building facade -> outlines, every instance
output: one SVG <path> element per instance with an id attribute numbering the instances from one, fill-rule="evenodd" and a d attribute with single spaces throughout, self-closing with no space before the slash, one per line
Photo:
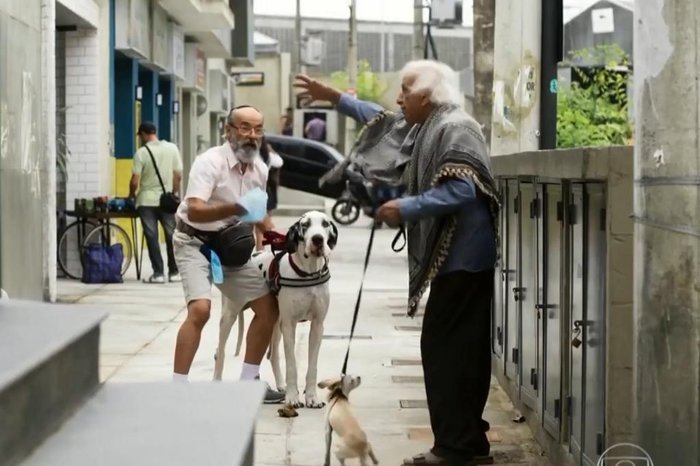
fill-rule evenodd
<path id="1" fill-rule="evenodd" d="M 73 210 L 76 199 L 127 195 L 133 155 L 137 148 L 136 127 L 147 119 L 157 124 L 160 138 L 175 142 L 181 149 L 186 170 L 198 152 L 214 143 L 228 109 L 233 105 L 229 67 L 252 64 L 252 0 L 44 0 L 37 2 L 6 0 L 0 6 L 0 105 L 0 284 L 13 298 L 55 300 L 57 239 L 68 220 L 62 212 Z"/>

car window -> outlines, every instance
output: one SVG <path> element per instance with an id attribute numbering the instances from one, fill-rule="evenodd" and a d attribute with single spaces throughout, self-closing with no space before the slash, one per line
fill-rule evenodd
<path id="1" fill-rule="evenodd" d="M 321 164 L 327 164 L 329 160 L 329 156 L 324 151 L 319 148 L 311 146 L 305 146 L 304 157 L 305 159 Z"/>

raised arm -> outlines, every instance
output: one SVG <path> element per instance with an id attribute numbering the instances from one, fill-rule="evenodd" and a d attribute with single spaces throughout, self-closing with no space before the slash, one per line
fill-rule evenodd
<path id="1" fill-rule="evenodd" d="M 353 98 L 352 96 L 302 74 L 296 76 L 294 87 L 302 89 L 302 91 L 299 95 L 305 104 L 309 104 L 315 101 L 327 101 L 335 105 L 338 112 L 344 115 L 354 119 L 362 124 L 366 123 L 384 109 L 378 104 Z"/>

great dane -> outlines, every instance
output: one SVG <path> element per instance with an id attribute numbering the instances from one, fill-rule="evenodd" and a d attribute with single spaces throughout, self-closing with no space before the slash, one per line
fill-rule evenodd
<path id="1" fill-rule="evenodd" d="M 330 277 L 329 263 L 330 253 L 337 243 L 338 232 L 334 223 L 323 212 L 309 211 L 302 216 L 289 229 L 286 236 L 286 250 L 276 253 L 265 251 L 254 254 L 251 260 L 255 261 L 273 291 L 278 293 L 279 320 L 271 339 L 269 354 L 277 388 L 286 392 L 285 402 L 295 407 L 321 408 L 325 404 L 317 397 L 317 364 L 324 328 L 324 323 L 330 303 L 329 281 Z M 214 379 L 220 381 L 223 370 L 225 346 L 233 324 L 239 321 L 236 355 L 238 355 L 243 338 L 243 318 L 238 319 L 244 308 L 236 308 L 231 300 L 223 296 L 219 341 L 216 357 Z M 308 366 L 303 402 L 299 395 L 295 351 L 296 324 L 305 321 L 310 321 L 308 357 Z M 286 384 L 280 367 L 279 340 L 283 340 L 286 368 Z"/>

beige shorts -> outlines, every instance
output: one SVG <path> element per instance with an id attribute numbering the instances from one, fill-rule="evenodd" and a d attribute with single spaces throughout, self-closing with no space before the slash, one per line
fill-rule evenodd
<path id="1" fill-rule="evenodd" d="M 176 230 L 173 236 L 173 245 L 175 260 L 182 279 L 182 284 L 187 304 L 193 300 L 204 299 L 211 300 L 211 293 L 212 279 L 209 262 L 200 249 L 202 242 L 198 239 Z M 250 261 L 243 266 L 235 268 L 224 267 L 224 282 L 216 285 L 224 295 L 235 303 L 243 307 L 253 301 L 270 293 L 262 270 Z"/>

